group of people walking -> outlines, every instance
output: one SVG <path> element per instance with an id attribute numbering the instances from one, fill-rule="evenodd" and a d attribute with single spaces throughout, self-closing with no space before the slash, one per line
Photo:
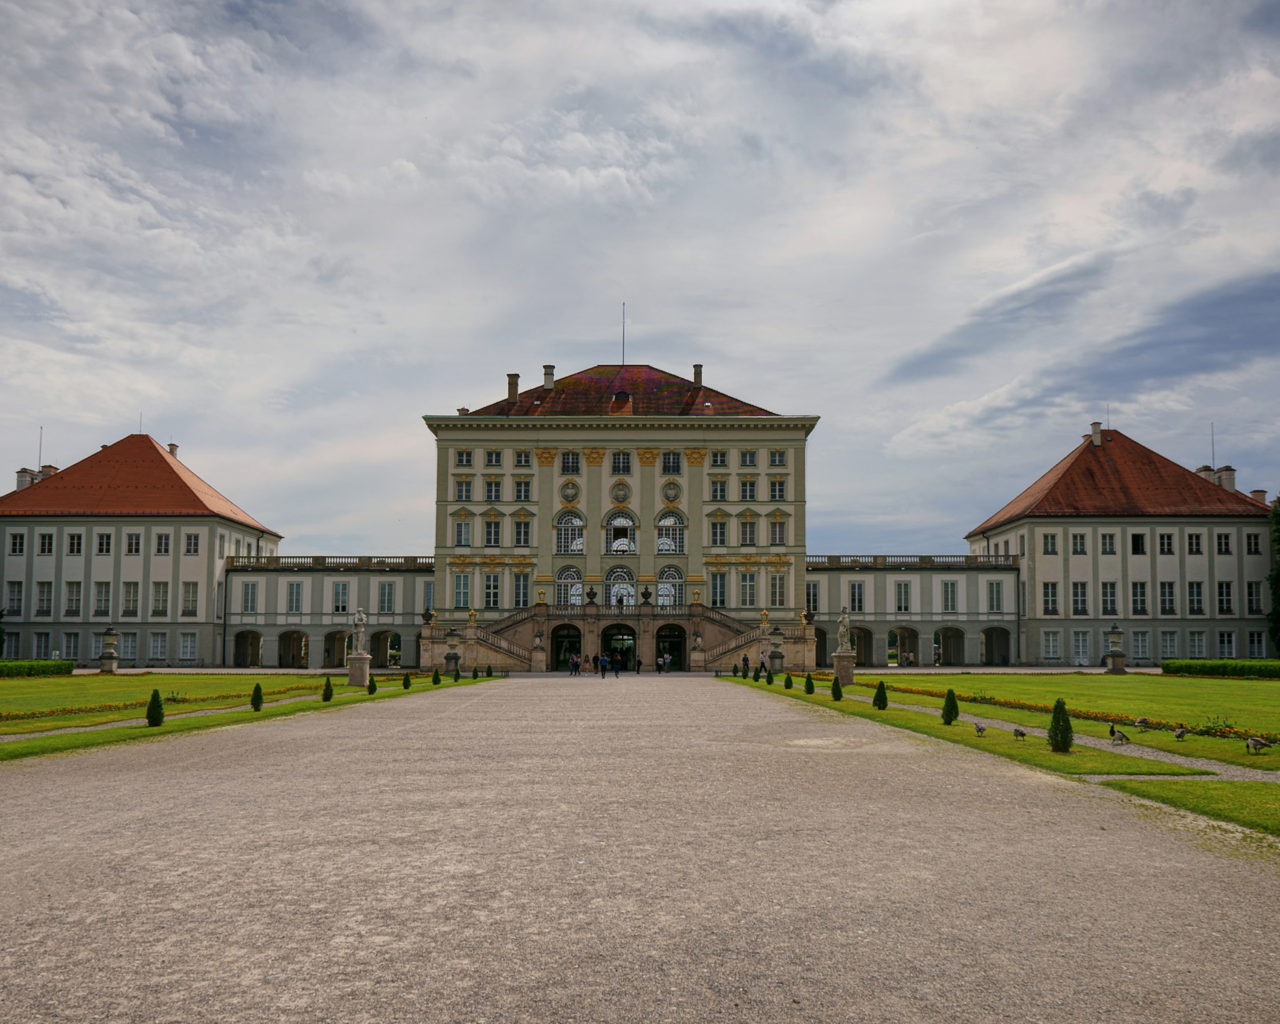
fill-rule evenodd
<path id="1" fill-rule="evenodd" d="M 611 668 L 616 679 L 624 668 L 624 655 L 619 651 L 607 652 L 592 656 L 589 661 L 593 673 L 598 671 L 602 679 L 606 677 Z M 587 660 L 578 653 L 569 654 L 568 663 L 569 676 L 582 675 L 582 669 Z M 670 653 L 657 655 L 656 671 L 660 674 L 664 672 L 671 673 L 672 657 Z M 638 655 L 635 659 L 635 672 L 639 675 L 643 666 L 642 660 Z"/>

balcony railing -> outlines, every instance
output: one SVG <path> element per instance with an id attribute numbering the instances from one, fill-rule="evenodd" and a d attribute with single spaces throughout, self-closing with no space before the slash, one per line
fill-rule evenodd
<path id="1" fill-rule="evenodd" d="M 887 568 L 899 569 L 908 568 L 926 569 L 933 568 L 1016 568 L 1019 564 L 1019 556 L 994 554 L 962 554 L 958 555 L 807 555 L 805 561 L 806 569 L 864 569 Z"/>
<path id="2" fill-rule="evenodd" d="M 434 571 L 434 556 L 326 556 L 228 556 L 224 562 L 228 570 L 245 571 L 300 570 L 313 569 L 333 571 Z"/>

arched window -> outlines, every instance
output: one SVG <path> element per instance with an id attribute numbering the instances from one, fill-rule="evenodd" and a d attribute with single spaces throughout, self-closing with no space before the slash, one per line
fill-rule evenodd
<path id="1" fill-rule="evenodd" d="M 606 545 L 606 551 L 615 554 L 636 554 L 636 542 L 635 537 L 636 521 L 632 515 L 626 511 L 618 510 L 611 514 L 605 523 Z"/>
<path id="2" fill-rule="evenodd" d="M 661 607 L 667 607 L 684 604 L 684 576 L 681 570 L 675 567 L 669 566 L 660 570 L 657 577 L 657 604 Z"/>
<path id="3" fill-rule="evenodd" d="M 555 584 L 555 605 L 583 605 L 583 576 L 581 571 L 574 567 L 564 567 L 557 573 Z"/>
<path id="4" fill-rule="evenodd" d="M 673 511 L 667 511 L 658 519 L 657 530 L 657 552 L 662 553 L 684 554 L 685 550 L 685 523 L 681 516 Z"/>
<path id="5" fill-rule="evenodd" d="M 556 520 L 556 554 L 578 554 L 584 551 L 584 531 L 585 521 L 581 515 L 572 511 L 566 511 Z"/>
<path id="6" fill-rule="evenodd" d="M 604 599 L 607 606 L 621 605 L 634 605 L 636 601 L 635 577 L 631 570 L 624 567 L 615 567 L 606 573 L 604 582 L 605 588 Z"/>

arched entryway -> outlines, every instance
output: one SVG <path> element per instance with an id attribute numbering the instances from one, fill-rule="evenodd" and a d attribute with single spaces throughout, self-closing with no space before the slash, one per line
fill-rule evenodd
<path id="1" fill-rule="evenodd" d="M 621 666 L 623 670 L 634 670 L 636 649 L 635 630 L 630 626 L 623 624 L 616 624 L 606 627 L 601 634 L 601 654 L 607 653 L 611 660 L 616 656 L 622 657 Z"/>
<path id="2" fill-rule="evenodd" d="M 339 668 L 345 666 L 350 636 L 348 632 L 339 630 L 326 633 L 324 641 L 324 647 L 323 668 Z"/>
<path id="3" fill-rule="evenodd" d="M 815 637 L 815 666 L 820 667 L 830 667 L 833 663 L 829 657 L 827 646 L 827 641 L 828 635 L 826 629 L 815 627 L 814 631 Z"/>
<path id="4" fill-rule="evenodd" d="M 559 670 L 567 670 L 569 666 L 569 659 L 571 655 L 581 655 L 582 645 L 582 635 L 578 627 L 571 625 L 560 625 L 551 630 L 551 646 L 552 666 Z"/>
<path id="5" fill-rule="evenodd" d="M 1007 665 L 1011 664 L 1011 644 L 1009 631 L 1003 627 L 993 626 L 983 630 L 981 634 L 981 663 L 988 666 Z"/>
<path id="6" fill-rule="evenodd" d="M 235 633 L 234 667 L 261 667 L 262 637 L 260 633 L 248 629 Z"/>
<path id="7" fill-rule="evenodd" d="M 660 659 L 669 654 L 671 658 L 669 669 L 682 671 L 687 668 L 686 630 L 678 625 L 669 624 L 658 628 L 656 635 L 656 654 Z"/>
<path id="8" fill-rule="evenodd" d="M 380 631 L 372 634 L 369 639 L 369 652 L 372 658 L 371 665 L 375 668 L 399 667 L 401 659 L 401 638 L 399 633 L 388 631 Z"/>
<path id="9" fill-rule="evenodd" d="M 889 632 L 889 663 L 901 666 L 912 666 L 920 664 L 919 651 L 919 634 L 913 627 L 896 627 Z"/>
<path id="10" fill-rule="evenodd" d="M 850 627 L 850 643 L 854 650 L 855 656 L 855 664 L 861 666 L 870 665 L 873 649 L 873 635 L 870 629 L 862 627 Z"/>
<path id="11" fill-rule="evenodd" d="M 308 645 L 307 635 L 300 631 L 286 631 L 278 637 L 278 668 L 307 668 Z"/>
<path id="12" fill-rule="evenodd" d="M 965 635 L 961 629 L 954 627 L 946 627 L 937 631 L 934 636 L 935 656 L 932 663 L 944 666 L 964 665 L 965 661 L 964 651 Z"/>

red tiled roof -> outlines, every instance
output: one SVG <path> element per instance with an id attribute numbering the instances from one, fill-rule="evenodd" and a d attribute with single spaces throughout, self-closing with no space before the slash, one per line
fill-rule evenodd
<path id="1" fill-rule="evenodd" d="M 218 516 L 278 537 L 282 536 L 254 519 L 187 468 L 163 446 L 146 434 L 133 434 L 46 478 L 0 498 L 0 516 L 52 515 L 81 516 Z"/>
<path id="2" fill-rule="evenodd" d="M 1224 488 L 1171 461 L 1114 429 L 1101 431 L 1101 445 L 1095 446 L 1087 435 L 1080 445 L 998 512 L 966 535 L 967 539 L 1024 517 L 1171 516 L 1201 516 L 1224 517 L 1267 515 L 1268 505 L 1240 492 Z"/>
<path id="3" fill-rule="evenodd" d="M 467 413 L 472 416 L 597 416 L 616 415 L 653 416 L 686 415 L 773 416 L 771 412 L 652 366 L 650 365 L 599 365 L 556 380 L 553 391 L 539 386 L 519 393 L 515 400 L 506 399 Z"/>

